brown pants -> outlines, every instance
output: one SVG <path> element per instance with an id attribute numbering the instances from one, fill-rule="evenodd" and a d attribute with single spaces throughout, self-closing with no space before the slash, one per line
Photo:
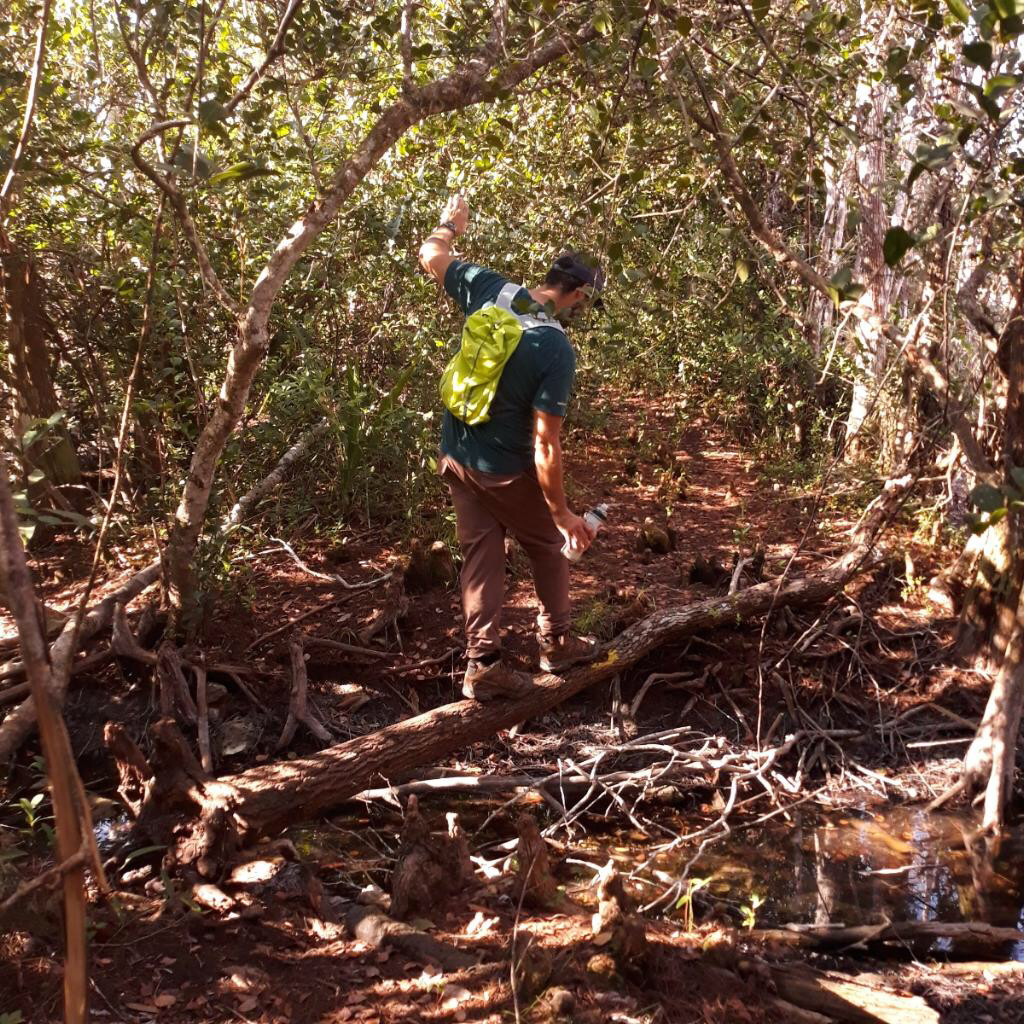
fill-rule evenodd
<path id="1" fill-rule="evenodd" d="M 440 475 L 449 485 L 456 514 L 457 534 L 463 555 L 461 582 L 468 657 L 477 658 L 501 648 L 499 627 L 504 596 L 505 574 L 505 534 L 509 531 L 523 547 L 531 563 L 534 585 L 540 607 L 537 622 L 542 637 L 558 636 L 570 629 L 569 563 L 561 553 L 564 540 L 553 521 L 537 479 L 528 473 L 510 476 L 477 472 L 444 455 L 439 466 Z"/>

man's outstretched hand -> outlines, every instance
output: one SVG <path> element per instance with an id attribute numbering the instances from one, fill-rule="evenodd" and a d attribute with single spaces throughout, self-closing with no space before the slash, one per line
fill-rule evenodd
<path id="1" fill-rule="evenodd" d="M 441 215 L 441 222 L 450 221 L 456 226 L 456 234 L 461 235 L 467 230 L 470 212 L 468 204 L 465 199 L 460 193 L 456 193 L 450 198 Z"/>

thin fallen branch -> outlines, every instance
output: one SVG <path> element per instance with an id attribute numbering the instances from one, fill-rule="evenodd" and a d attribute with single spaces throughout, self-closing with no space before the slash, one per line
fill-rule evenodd
<path id="1" fill-rule="evenodd" d="M 84 616 L 78 636 L 78 644 L 86 642 L 111 623 L 115 607 L 118 603 L 127 604 L 160 578 L 160 564 L 157 560 L 146 567 L 96 605 Z M 8 714 L 0 727 L 0 764 L 7 762 L 32 732 L 36 721 L 36 711 L 33 699 L 29 698 Z M 54 668 L 54 681 L 53 696 L 58 707 L 62 705 L 67 688 L 68 674 L 57 670 L 66 659 L 69 663 L 75 652 L 73 621 L 69 621 L 51 648 L 48 657 Z"/>
<path id="2" fill-rule="evenodd" d="M 33 892 L 40 888 L 46 887 L 62 877 L 70 871 L 81 868 L 88 862 L 88 852 L 84 849 L 80 849 L 70 857 L 19 886 L 11 895 L 0 904 L 0 922 L 19 903 Z"/>
<path id="3" fill-rule="evenodd" d="M 314 616 L 334 608 L 350 599 L 354 595 L 350 594 L 345 594 L 326 603 L 313 608 L 286 622 L 282 625 L 255 639 L 246 647 L 246 653 L 289 630 L 293 629 L 298 624 Z"/>
<path id="4" fill-rule="evenodd" d="M 397 653 L 377 650 L 368 647 L 316 636 L 311 636 L 306 639 L 307 644 L 326 647 L 348 653 L 377 660 L 390 660 L 401 656 Z"/>
<path id="5" fill-rule="evenodd" d="M 308 677 L 305 664 L 305 657 L 301 640 L 295 637 L 290 644 L 290 648 L 293 682 L 287 718 L 276 746 L 278 750 L 286 748 L 291 742 L 300 723 L 304 725 L 320 742 L 330 742 L 334 737 L 317 719 L 308 707 Z"/>
<path id="6" fill-rule="evenodd" d="M 210 743 L 209 720 L 207 693 L 207 671 L 201 660 L 194 669 L 196 680 L 197 728 L 197 742 L 200 753 L 200 762 L 205 772 L 212 774 L 213 770 L 213 762 Z"/>
<path id="7" fill-rule="evenodd" d="M 265 496 L 282 483 L 293 465 L 305 456 L 317 438 L 328 431 L 331 423 L 325 418 L 307 432 L 285 452 L 272 471 L 237 501 L 221 524 L 222 529 L 240 524 L 249 513 Z"/>
<path id="8" fill-rule="evenodd" d="M 942 939 L 992 945 L 1019 942 L 1024 938 L 1024 933 L 1016 928 L 1000 927 L 980 922 L 911 921 L 853 926 L 805 924 L 790 924 L 776 929 L 756 929 L 749 933 L 752 939 L 798 947 L 829 950 L 890 942 L 909 943 Z"/>

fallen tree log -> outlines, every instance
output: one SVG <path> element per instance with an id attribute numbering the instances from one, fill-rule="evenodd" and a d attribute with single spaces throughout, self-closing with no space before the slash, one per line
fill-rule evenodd
<path id="1" fill-rule="evenodd" d="M 997 945 L 1024 940 L 1024 933 L 1015 928 L 994 926 L 983 922 L 910 921 L 851 926 L 801 924 L 772 929 L 759 929 L 749 933 L 749 938 L 770 943 L 823 950 L 833 950 L 876 943 L 891 942 L 909 943 L 947 939 L 977 945 Z"/>
<path id="2" fill-rule="evenodd" d="M 938 1024 L 940 1015 L 919 996 L 899 992 L 882 985 L 869 985 L 833 972 L 822 972 L 802 965 L 788 964 L 766 964 L 766 968 L 776 991 L 781 998 L 805 1010 L 821 1014 L 830 1019 L 857 1024 Z"/>
<path id="3" fill-rule="evenodd" d="M 661 645 L 727 625 L 737 625 L 778 608 L 820 603 L 828 599 L 871 560 L 874 537 L 907 493 L 911 477 L 891 481 L 869 509 L 854 535 L 854 545 L 842 558 L 820 572 L 795 579 L 769 581 L 729 595 L 680 608 L 659 611 L 632 626 L 614 639 L 597 662 L 575 668 L 564 676 L 537 675 L 532 690 L 521 698 L 484 703 L 459 701 L 325 749 L 312 756 L 263 765 L 221 779 L 192 779 L 190 794 L 182 794 L 178 804 L 191 802 L 199 836 L 177 844 L 176 854 L 190 863 L 189 850 L 229 846 L 319 815 L 372 786 L 409 773 L 527 719 L 538 717 L 581 691 L 618 674 Z M 213 814 L 221 828 L 227 820 L 234 820 L 239 835 L 230 838 L 207 836 Z"/>
<path id="4" fill-rule="evenodd" d="M 63 705 L 70 674 L 69 667 L 75 652 L 71 647 L 83 644 L 111 624 L 116 604 L 127 604 L 158 580 L 160 573 L 160 561 L 155 561 L 134 575 L 129 580 L 87 612 L 82 620 L 76 643 L 73 615 L 50 649 L 50 662 L 53 667 L 52 680 L 54 700 L 58 708 Z M 0 764 L 7 762 L 31 733 L 36 724 L 36 710 L 32 698 L 28 698 L 9 713 L 0 726 Z"/>

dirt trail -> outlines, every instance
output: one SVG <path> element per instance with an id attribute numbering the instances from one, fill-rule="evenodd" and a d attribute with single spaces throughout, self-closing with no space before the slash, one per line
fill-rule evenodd
<path id="1" fill-rule="evenodd" d="M 340 901 L 381 873 L 399 821 L 395 813 L 378 811 L 341 817 L 328 828 L 345 837 L 344 850 L 324 843 L 322 834 L 295 835 L 300 861 L 284 868 L 279 885 L 261 894 L 259 914 L 204 910 L 143 859 L 118 908 L 94 907 L 93 1006 L 105 1019 L 183 1024 L 187 1021 L 332 1022 L 505 1021 L 515 1013 L 506 964 L 514 935 L 519 953 L 529 944 L 532 958 L 519 970 L 538 974 L 519 1013 L 527 1022 L 558 1019 L 532 1000 L 546 985 L 558 983 L 573 992 L 575 1021 L 654 1021 L 657 1006 L 665 1021 L 751 1022 L 788 1020 L 755 993 L 712 981 L 702 967 L 700 950 L 714 926 L 686 935 L 668 923 L 652 926 L 653 956 L 643 976 L 602 976 L 592 962 L 602 951 L 592 943 L 586 916 L 521 912 L 500 877 L 452 903 L 431 925 L 435 936 L 489 960 L 507 960 L 501 975 L 483 981 L 444 972 L 418 959 L 350 940 L 338 922 Z M 608 422 L 573 428 L 566 443 L 570 500 L 579 510 L 604 499 L 612 505 L 612 525 L 574 571 L 574 602 L 581 626 L 607 634 L 653 607 L 685 604 L 723 589 L 689 579 L 695 559 L 719 560 L 727 571 L 734 557 L 765 549 L 767 575 L 779 573 L 803 541 L 793 571 L 821 562 L 838 549 L 845 524 L 830 514 L 826 532 L 806 531 L 807 500 L 760 478 L 751 459 L 713 430 L 679 427 L 671 408 L 650 407 L 642 423 Z M 287 707 L 287 629 L 261 644 L 259 639 L 295 620 L 310 653 L 310 696 L 338 737 L 363 733 L 417 710 L 452 700 L 462 675 L 458 655 L 416 668 L 462 644 L 458 589 L 439 587 L 410 596 L 408 615 L 374 647 L 387 658 L 338 654 L 313 645 L 314 636 L 346 641 L 379 606 L 381 589 L 349 593 L 304 571 L 281 551 L 246 561 L 245 601 L 224 598 L 205 630 L 206 655 L 265 669 L 246 678 L 256 709 L 229 686 L 215 732 L 248 723 L 217 767 L 226 772 L 270 757 Z M 609 740 L 608 698 L 605 692 L 583 695 L 515 737 L 504 734 L 453 759 L 449 769 L 500 771 L 552 760 L 565 745 Z M 124 665 L 75 685 L 68 706 L 70 724 L 91 788 L 109 784 L 98 733 L 107 717 L 122 721 L 137 735 L 153 713 L 146 675 Z M 50 1022 L 59 1014 L 59 968 L 54 960 L 55 918 L 36 915 L 33 926 L 22 918 L 0 942 L 0 1013 L 20 1009 L 25 1021 Z M 314 543 L 295 546 L 309 568 L 359 582 L 378 576 L 405 545 L 365 527 L 340 550 Z M 533 596 L 528 574 L 513 556 L 507 602 L 506 649 L 526 667 L 534 663 Z M 698 660 L 715 661 L 720 686 L 731 677 L 743 686 L 757 636 L 698 640 Z M 62 607 L 84 560 L 74 551 L 54 551 L 40 559 L 41 587 L 49 604 Z M 743 727 L 714 690 L 688 713 L 711 731 L 725 726 L 741 736 Z M 679 720 L 682 697 L 651 694 L 645 724 Z M 674 549 L 660 554 L 638 543 L 646 520 L 674 532 Z M 291 746 L 299 754 L 316 750 L 316 741 L 301 732 Z M 41 862 L 37 853 L 24 866 L 27 875 Z M 1015 981 L 1000 982 L 1008 1003 Z"/>

